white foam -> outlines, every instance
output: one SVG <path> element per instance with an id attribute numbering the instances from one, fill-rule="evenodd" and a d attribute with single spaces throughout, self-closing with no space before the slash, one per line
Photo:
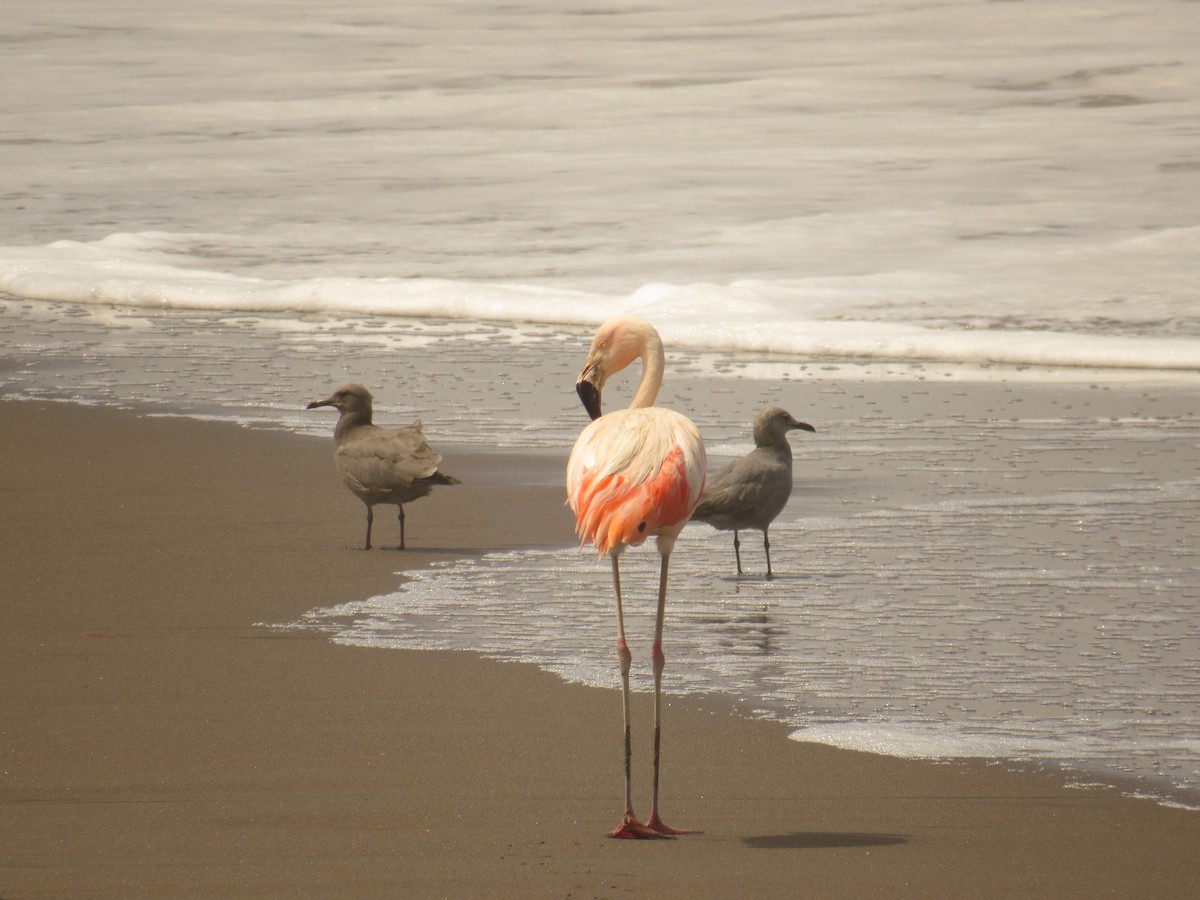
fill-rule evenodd
<path id="1" fill-rule="evenodd" d="M 615 312 L 635 311 L 654 319 L 675 346 L 809 356 L 1062 366 L 1200 369 L 1200 315 L 1195 296 L 1200 252 L 1195 146 L 1200 66 L 1178 3 L 1064 0 L 1031 13 L 1021 5 L 879 0 L 851 14 L 821 5 L 781 17 L 776 4 L 751 0 L 654 9 L 618 3 L 602 17 L 548 4 L 513 2 L 501 13 L 472 5 L 407 4 L 402 12 L 345 0 L 334 24 L 323 4 L 297 0 L 285 24 L 251 4 L 215 0 L 190 13 L 162 0 L 115 10 L 102 0 L 79 0 L 66 19 L 25 3 L 6 18 L 8 63 L 26 75 L 3 95 L 15 123 L 6 136 L 4 178 L 15 208 L 0 221 L 0 288 L 18 298 L 187 309 L 428 317 L 590 325 Z M 226 48 L 231 66 L 200 65 L 212 47 Z"/>
<path id="2" fill-rule="evenodd" d="M 241 312 L 316 313 L 591 325 L 618 313 L 633 312 L 656 322 L 670 346 L 733 351 L 754 351 L 792 356 L 941 361 L 1083 367 L 1200 370 L 1200 338 L 1177 339 L 1017 330 L 963 330 L 950 327 L 930 328 L 894 321 L 852 321 L 809 318 L 803 311 L 810 306 L 803 285 L 794 280 L 786 290 L 771 285 L 736 283 L 727 286 L 648 284 L 628 296 L 603 295 L 528 284 L 493 284 L 433 279 L 362 279 L 326 277 L 289 281 L 255 278 L 202 269 L 184 250 L 199 238 L 159 234 L 121 234 L 91 243 L 59 241 L 42 248 L 0 248 L 0 290 L 17 297 L 78 303 Z M 847 298 L 858 294 L 846 287 Z"/>
<path id="3" fill-rule="evenodd" d="M 987 759 L 1054 758 L 1071 758 L 1079 756 L 1079 744 L 1048 739 L 1022 740 L 1007 734 L 966 733 L 960 726 L 925 723 L 870 722 L 848 721 L 844 722 L 812 724 L 792 731 L 789 736 L 794 740 L 824 744 L 840 748 L 913 759 L 983 758 Z"/>

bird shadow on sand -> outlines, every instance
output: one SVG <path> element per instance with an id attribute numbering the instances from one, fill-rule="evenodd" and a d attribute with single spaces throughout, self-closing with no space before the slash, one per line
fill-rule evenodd
<path id="1" fill-rule="evenodd" d="M 759 835 L 743 838 L 743 842 L 749 849 L 790 850 L 819 849 L 850 849 L 900 845 L 908 842 L 907 836 L 890 834 L 844 832 L 794 832 L 789 834 Z"/>

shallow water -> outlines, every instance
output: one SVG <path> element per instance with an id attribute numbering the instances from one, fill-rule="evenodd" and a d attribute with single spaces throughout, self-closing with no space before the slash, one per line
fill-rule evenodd
<path id="1" fill-rule="evenodd" d="M 1175 802 L 1200 803 L 1200 619 L 1200 535 L 1193 512 L 1200 497 L 1200 423 L 1194 407 L 1196 377 L 1085 371 L 779 359 L 767 355 L 672 352 L 665 402 L 694 416 L 707 437 L 713 467 L 749 448 L 748 416 L 765 403 L 780 403 L 819 429 L 794 437 L 797 490 L 771 532 L 775 580 L 765 581 L 758 533 L 743 534 L 744 578 L 735 577 L 730 536 L 698 524 L 687 528 L 673 559 L 667 643 L 669 690 L 729 696 L 744 712 L 786 720 L 801 738 L 901 755 L 1023 758 L 1065 765 L 1081 780 L 1133 780 L 1140 790 Z M 380 421 L 400 423 L 422 415 L 438 449 L 472 445 L 563 457 L 583 419 L 572 386 L 588 332 L 544 326 L 142 311 L 24 303 L 5 335 L 6 395 L 135 406 L 150 413 L 207 417 L 328 435 L 329 419 L 302 410 L 343 379 L 361 379 L 377 392 Z M 609 569 L 588 554 L 566 546 L 443 562 L 415 574 L 393 595 L 313 612 L 294 627 L 320 628 L 349 643 L 470 649 L 536 664 L 588 684 L 615 685 Z M 655 553 L 645 548 L 626 554 L 622 569 L 641 688 L 656 579 Z M 628 386 L 614 380 L 614 403 Z"/>
<path id="2" fill-rule="evenodd" d="M 778 579 L 758 578 L 754 535 L 744 542 L 750 575 L 733 578 L 729 536 L 689 527 L 675 558 L 668 672 L 672 689 L 726 693 L 747 710 L 788 720 L 802 737 L 902 754 L 978 754 L 1062 761 L 1085 779 L 1130 776 L 1148 792 L 1196 803 L 1200 774 L 1195 502 L 1200 442 L 1194 402 L 1200 365 L 1199 21 L 1189 0 L 1065 0 L 1051 4 L 879 0 L 861 7 L 752 0 L 685 5 L 317 2 L 79 2 L 8 9 L 3 48 L 16 78 L 0 80 L 0 201 L 0 379 L 4 396 L 100 403 L 326 435 L 330 423 L 301 409 L 349 379 L 373 388 L 381 422 L 423 417 L 433 443 L 562 453 L 580 429 L 573 382 L 592 325 L 617 311 L 650 317 L 668 340 L 670 377 L 659 401 L 690 413 L 704 431 L 714 465 L 746 450 L 751 412 L 777 402 L 819 429 L 796 440 L 798 491 L 772 533 Z M 610 684 L 608 569 L 566 547 L 440 564 L 374 605 L 343 638 L 519 652 L 569 676 Z M 646 597 L 654 580 L 652 551 L 627 556 L 630 593 Z M 314 613 L 306 627 L 342 627 L 351 610 Z M 528 586 L 540 592 L 533 608 L 508 603 Z"/>
<path id="3" fill-rule="evenodd" d="M 1020 407 L 1024 392 L 968 385 L 959 391 L 940 385 L 912 404 L 913 411 L 945 403 L 947 413 L 906 419 L 903 400 L 893 416 L 839 418 L 831 398 L 861 402 L 833 387 L 806 416 L 819 422 L 819 433 L 796 439 L 797 485 L 791 504 L 771 531 L 775 579 L 766 581 L 757 533 L 743 534 L 744 577 L 736 578 L 730 537 L 698 524 L 687 528 L 673 556 L 667 642 L 669 691 L 731 696 L 745 712 L 786 720 L 797 738 L 907 756 L 980 756 L 1062 764 L 1081 781 L 1134 782 L 1149 795 L 1191 804 L 1200 802 L 1200 624 L 1195 615 L 1200 558 L 1195 519 L 1200 419 L 1134 414 L 1141 398 L 1122 395 L 1123 411 L 1098 389 L 1080 387 L 1045 402 L 1077 407 L 1077 416 L 1050 418 L 965 413 L 973 399 Z M 615 687 L 609 565 L 566 548 L 500 554 L 434 566 L 389 596 L 313 612 L 300 625 L 325 629 L 351 644 L 479 650 L 498 657 L 537 663 L 570 679 Z M 642 687 L 649 685 L 646 661 L 658 564 L 651 549 L 624 556 L 622 579 Z M 1092 405 L 1115 415 L 1088 414 Z"/>

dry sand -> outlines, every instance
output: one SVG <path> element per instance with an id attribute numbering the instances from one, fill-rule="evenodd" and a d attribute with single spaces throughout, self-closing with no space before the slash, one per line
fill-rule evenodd
<path id="1" fill-rule="evenodd" d="M 0 401 L 0 585 L 0 898 L 347 897 L 847 897 L 1184 897 L 1200 882 L 1200 814 L 1122 797 L 1112 790 L 1065 789 L 1056 778 L 977 763 L 937 764 L 873 756 L 789 741 L 784 726 L 746 720 L 697 702 L 670 702 L 664 740 L 664 818 L 706 833 L 673 841 L 638 843 L 604 839 L 620 812 L 619 694 L 611 690 L 571 686 L 530 666 L 492 662 L 469 653 L 347 649 L 314 634 L 265 629 L 255 623 L 291 621 L 310 608 L 394 590 L 398 571 L 444 557 L 517 546 L 507 515 L 527 524 L 520 541 L 559 546 L 571 540 L 556 459 L 456 452 L 445 447 L 447 469 L 464 481 L 410 507 L 408 552 L 360 551 L 362 508 L 336 481 L 326 440 L 96 408 Z M 644 812 L 647 753 L 639 753 L 636 783 Z M 380 515 L 376 534 L 388 543 L 395 520 Z M 638 695 L 635 723 L 647 721 L 649 697 Z"/>

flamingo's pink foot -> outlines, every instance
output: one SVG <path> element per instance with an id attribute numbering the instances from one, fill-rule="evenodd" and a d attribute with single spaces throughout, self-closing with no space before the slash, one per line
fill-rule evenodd
<path id="1" fill-rule="evenodd" d="M 655 810 L 651 815 L 644 826 L 661 836 L 668 837 L 676 835 L 691 834 L 699 834 L 703 832 L 689 829 L 678 829 L 665 825 Z"/>
<path id="2" fill-rule="evenodd" d="M 643 824 L 631 813 L 626 813 L 619 825 L 608 834 L 609 838 L 628 839 L 663 839 L 671 837 L 669 833 L 660 831 Z"/>

